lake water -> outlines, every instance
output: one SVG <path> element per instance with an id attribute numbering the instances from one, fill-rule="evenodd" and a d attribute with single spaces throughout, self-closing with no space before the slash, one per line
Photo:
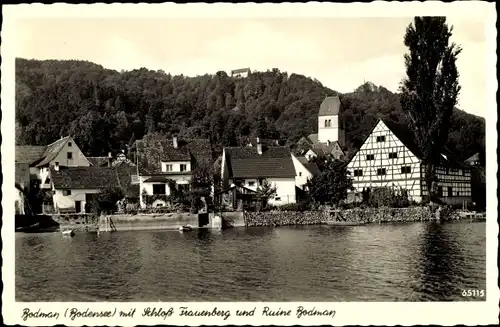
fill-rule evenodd
<path id="1" fill-rule="evenodd" d="M 375 224 L 366 226 L 342 227 L 312 226 L 268 228 L 238 228 L 221 231 L 195 231 L 182 233 L 175 231 L 136 231 L 101 234 L 81 233 L 69 239 L 58 233 L 28 234 L 16 233 L 16 301 L 417 301 L 482 300 L 486 298 L 463 298 L 461 292 L 465 289 L 486 289 L 486 242 L 484 222 L 464 222 L 450 223 Z"/>

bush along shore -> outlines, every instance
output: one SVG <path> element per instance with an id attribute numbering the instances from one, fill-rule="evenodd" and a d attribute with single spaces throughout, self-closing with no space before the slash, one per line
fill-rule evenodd
<path id="1" fill-rule="evenodd" d="M 390 222 L 410 222 L 423 221 L 446 220 L 455 220 L 460 218 L 456 210 L 445 207 L 439 207 L 435 209 L 427 206 L 425 207 L 417 207 L 399 208 L 380 207 L 378 208 L 367 208 L 347 209 L 339 210 L 338 215 L 339 219 L 349 222 L 379 223 Z M 321 224 L 328 220 L 336 219 L 326 210 L 316 211 L 295 212 L 275 210 L 277 211 L 257 212 L 244 212 L 245 227 L 268 226 L 307 225 Z"/>

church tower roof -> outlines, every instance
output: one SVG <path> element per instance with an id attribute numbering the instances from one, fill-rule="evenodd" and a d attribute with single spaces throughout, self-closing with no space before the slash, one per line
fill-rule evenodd
<path id="1" fill-rule="evenodd" d="M 320 105 L 319 116 L 328 116 L 339 115 L 340 108 L 341 104 L 340 99 L 338 96 L 333 96 L 329 97 L 326 97 Z"/>

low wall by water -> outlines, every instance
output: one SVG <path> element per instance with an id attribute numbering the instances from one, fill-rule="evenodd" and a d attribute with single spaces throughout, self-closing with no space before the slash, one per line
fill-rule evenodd
<path id="1" fill-rule="evenodd" d="M 381 207 L 383 208 L 365 208 L 340 210 L 339 214 L 339 218 L 348 222 L 380 223 L 389 222 L 408 222 L 459 219 L 457 211 L 445 208 L 438 208 L 436 211 L 429 207 L 390 208 Z M 245 226 L 249 227 L 262 226 L 308 225 L 319 224 L 327 220 L 336 219 L 325 211 L 294 212 L 284 211 L 271 211 L 269 212 L 244 212 L 243 216 Z"/>
<path id="2" fill-rule="evenodd" d="M 298 212 L 280 211 L 270 211 L 268 212 L 247 212 L 243 213 L 245 226 L 249 227 L 264 226 L 274 226 L 297 225 L 310 225 L 319 224 L 328 219 L 327 214 L 321 211 Z"/>
<path id="3" fill-rule="evenodd" d="M 77 231 L 98 231 L 111 230 L 112 227 L 109 221 L 110 218 L 114 228 L 118 231 L 133 230 L 173 229 L 177 229 L 179 226 L 190 225 L 194 228 L 200 227 L 199 224 L 198 214 L 186 213 L 168 213 L 164 214 L 138 214 L 134 215 L 126 214 L 121 214 L 104 216 L 80 215 L 54 215 L 53 219 L 59 223 L 61 230 L 70 229 Z"/>
<path id="4" fill-rule="evenodd" d="M 326 220 L 335 219 L 326 211 L 312 211 L 302 212 L 280 211 L 269 211 L 267 212 L 226 212 L 218 214 L 210 213 L 205 225 L 199 227 L 199 219 L 198 214 L 186 213 L 144 214 L 120 214 L 100 217 L 87 214 L 59 215 L 51 215 L 52 219 L 59 224 L 61 230 L 68 229 L 80 231 L 112 230 L 111 224 L 105 218 L 110 218 L 114 227 L 117 231 L 132 230 L 175 229 L 184 225 L 190 225 L 194 228 L 204 227 L 209 228 L 218 228 L 269 226 L 304 225 L 322 224 Z M 340 210 L 339 215 L 341 219 L 350 222 L 380 223 L 387 222 L 406 222 L 459 219 L 457 211 L 447 208 L 441 207 L 436 210 L 429 207 L 411 207 L 409 208 L 363 208 Z M 221 220 L 216 222 L 216 226 L 212 226 L 215 216 L 220 216 Z"/>

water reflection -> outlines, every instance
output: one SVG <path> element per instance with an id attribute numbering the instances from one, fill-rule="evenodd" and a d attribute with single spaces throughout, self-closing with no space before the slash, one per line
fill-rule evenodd
<path id="1" fill-rule="evenodd" d="M 16 300 L 21 301 L 269 301 L 391 301 L 462 300 L 460 289 L 485 289 L 485 224 L 439 224 L 417 223 L 412 224 L 388 224 L 342 228 L 319 226 L 233 229 L 221 231 L 199 230 L 181 233 L 177 231 L 138 231 L 94 234 L 78 234 L 72 238 L 65 238 L 58 234 L 16 234 Z"/>

